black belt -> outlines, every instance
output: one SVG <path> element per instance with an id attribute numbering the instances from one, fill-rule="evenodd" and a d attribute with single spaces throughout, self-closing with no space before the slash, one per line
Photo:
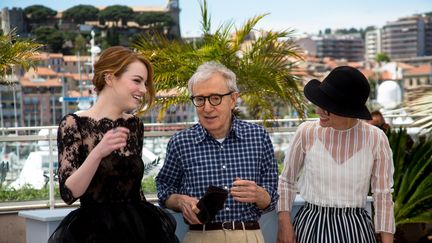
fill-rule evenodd
<path id="1" fill-rule="evenodd" d="M 204 230 L 202 229 L 209 230 L 241 230 L 245 229 L 246 230 L 255 230 L 260 229 L 260 224 L 256 221 L 225 221 L 227 222 L 219 223 L 208 223 L 204 225 L 200 224 L 190 225 L 189 228 L 191 230 Z"/>

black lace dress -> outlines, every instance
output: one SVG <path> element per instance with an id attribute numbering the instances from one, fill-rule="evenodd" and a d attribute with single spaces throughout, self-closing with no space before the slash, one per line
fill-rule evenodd
<path id="1" fill-rule="evenodd" d="M 121 118 L 114 121 L 106 118 L 98 121 L 88 117 L 81 117 L 74 114 L 68 114 L 61 121 L 58 131 L 59 179 L 60 193 L 62 198 L 68 205 L 79 199 L 73 197 L 72 193 L 65 185 L 66 180 L 84 161 L 89 153 L 101 140 L 105 133 L 115 127 L 127 127 L 130 131 L 126 147 L 112 153 L 108 156 L 103 158 L 86 192 L 79 198 L 81 206 L 66 216 L 51 236 L 48 242 L 153 242 L 178 242 L 175 233 L 175 221 L 172 216 L 161 209 L 146 201 L 141 189 L 141 181 L 143 176 L 144 166 L 141 156 L 142 152 L 144 128 L 142 122 L 136 117 L 125 119 Z"/>

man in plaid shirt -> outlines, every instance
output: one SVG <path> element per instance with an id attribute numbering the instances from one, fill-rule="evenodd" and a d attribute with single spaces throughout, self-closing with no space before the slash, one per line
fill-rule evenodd
<path id="1" fill-rule="evenodd" d="M 273 147 L 269 136 L 263 127 L 237 119 L 232 113 L 239 95 L 234 73 L 221 64 L 214 62 L 208 62 L 201 65 L 189 81 L 189 92 L 199 118 L 199 123 L 173 136 L 168 144 L 165 162 L 156 179 L 159 201 L 160 205 L 183 213 L 184 218 L 189 225 L 189 230 L 185 237 L 183 242 L 265 242 L 258 221 L 262 213 L 273 210 L 278 199 L 277 188 L 277 164 L 275 160 Z M 229 194 L 223 208 L 219 210 L 213 219 L 205 224 L 198 219 L 197 215 L 200 211 L 197 206 L 198 201 L 204 194 L 209 186 L 216 186 L 227 190 Z"/>

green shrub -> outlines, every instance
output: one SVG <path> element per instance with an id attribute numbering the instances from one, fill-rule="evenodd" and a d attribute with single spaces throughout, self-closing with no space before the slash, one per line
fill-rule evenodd
<path id="1" fill-rule="evenodd" d="M 146 194 L 155 194 L 156 192 L 156 187 L 155 176 L 150 176 L 142 180 L 142 189 L 145 195 Z"/>
<path id="2" fill-rule="evenodd" d="M 41 189 L 40 190 L 33 188 L 29 185 L 26 185 L 19 189 L 7 189 L 3 188 L 0 192 L 0 202 L 15 201 L 19 201 L 40 200 L 45 200 L 49 199 L 49 186 L 47 185 Z M 55 192 L 55 198 L 60 198 L 59 190 L 57 185 L 54 190 Z"/>

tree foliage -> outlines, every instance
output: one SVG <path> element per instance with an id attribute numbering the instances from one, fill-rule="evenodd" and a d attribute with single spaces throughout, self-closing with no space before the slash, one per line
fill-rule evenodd
<path id="1" fill-rule="evenodd" d="M 325 35 L 336 34 L 343 34 L 341 35 L 350 34 L 360 34 L 361 38 L 364 39 L 365 37 L 365 33 L 368 31 L 376 29 L 376 27 L 374 26 L 367 26 L 365 29 L 361 28 L 358 29 L 354 28 L 344 28 L 332 30 L 331 28 L 325 28 L 324 33 Z M 321 36 L 323 32 L 320 29 L 320 34 Z"/>
<path id="2" fill-rule="evenodd" d="M 36 29 L 32 32 L 36 35 L 36 40 L 40 43 L 45 44 L 49 50 L 49 51 L 54 52 L 59 52 L 62 50 L 63 42 L 64 44 L 64 39 L 63 32 L 59 30 L 53 28 L 47 27 L 40 27 Z"/>
<path id="3" fill-rule="evenodd" d="M 97 18 L 99 11 L 97 8 L 91 5 L 77 5 L 75 6 L 70 8 L 65 11 L 63 17 L 65 19 L 70 19 L 75 22 L 81 24 L 87 21 L 97 20 Z"/>
<path id="4" fill-rule="evenodd" d="M 86 43 L 87 42 L 83 35 L 79 34 L 74 39 L 74 52 L 77 53 L 79 52 L 81 55 L 85 55 L 87 54 L 87 50 Z"/>
<path id="5" fill-rule="evenodd" d="M 118 32 L 115 28 L 111 28 L 107 30 L 107 35 L 105 39 L 108 43 L 110 47 L 111 46 L 119 45 L 120 41 L 119 37 L 120 37 L 119 33 Z"/>
<path id="6" fill-rule="evenodd" d="M 162 13 L 148 12 L 144 12 L 134 17 L 134 21 L 138 23 L 139 25 L 158 26 L 168 26 L 166 27 L 172 26 L 174 22 L 173 21 L 171 17 L 168 13 Z"/>
<path id="7" fill-rule="evenodd" d="M 64 37 L 63 33 L 60 31 L 57 30 L 47 36 L 47 44 L 50 46 L 51 52 L 58 53 L 62 51 L 65 38 Z"/>
<path id="8" fill-rule="evenodd" d="M 31 20 L 35 22 L 41 22 L 46 21 L 54 17 L 57 13 L 57 11 L 42 5 L 33 5 L 26 7 L 24 10 L 25 15 Z"/>
<path id="9" fill-rule="evenodd" d="M 383 63 L 383 62 L 385 63 L 390 62 L 390 57 L 385 53 L 380 52 L 382 53 L 377 53 L 375 59 L 378 63 Z"/>
<path id="10" fill-rule="evenodd" d="M 98 15 L 99 19 L 103 21 L 114 21 L 116 22 L 121 21 L 122 25 L 126 24 L 128 20 L 132 19 L 134 14 L 134 13 L 131 7 L 120 5 L 112 5 L 100 11 Z"/>
<path id="11" fill-rule="evenodd" d="M 37 50 L 42 46 L 34 42 L 25 40 L 17 39 L 13 31 L 0 36 L 0 79 L 1 77 L 0 83 L 6 83 L 3 79 L 6 75 L 10 73 L 14 66 L 18 66 L 27 69 L 35 65 L 34 57 L 37 53 Z"/>
<path id="12" fill-rule="evenodd" d="M 157 100 L 156 104 L 162 114 L 172 105 L 189 102 L 187 87 L 187 82 L 199 65 L 206 61 L 215 60 L 225 65 L 237 75 L 237 81 L 240 91 L 240 97 L 243 103 L 254 110 L 254 119 L 274 119 L 274 101 L 282 102 L 286 106 L 291 106 L 303 116 L 303 102 L 301 93 L 298 88 L 299 77 L 292 74 L 297 67 L 297 62 L 301 60 L 299 50 L 292 37 L 292 31 L 287 31 L 259 33 L 254 41 L 249 41 L 250 37 L 254 35 L 253 31 L 256 25 L 265 15 L 259 15 L 248 20 L 241 28 L 236 28 L 230 23 L 220 26 L 214 33 L 210 33 L 210 17 L 207 11 L 207 4 L 205 0 L 201 5 L 203 39 L 189 43 L 177 40 L 170 41 L 162 35 L 150 35 L 144 36 L 137 41 L 134 46 L 146 56 L 150 58 L 154 65 L 155 73 L 154 79 L 157 91 L 178 90 L 178 95 Z"/>

